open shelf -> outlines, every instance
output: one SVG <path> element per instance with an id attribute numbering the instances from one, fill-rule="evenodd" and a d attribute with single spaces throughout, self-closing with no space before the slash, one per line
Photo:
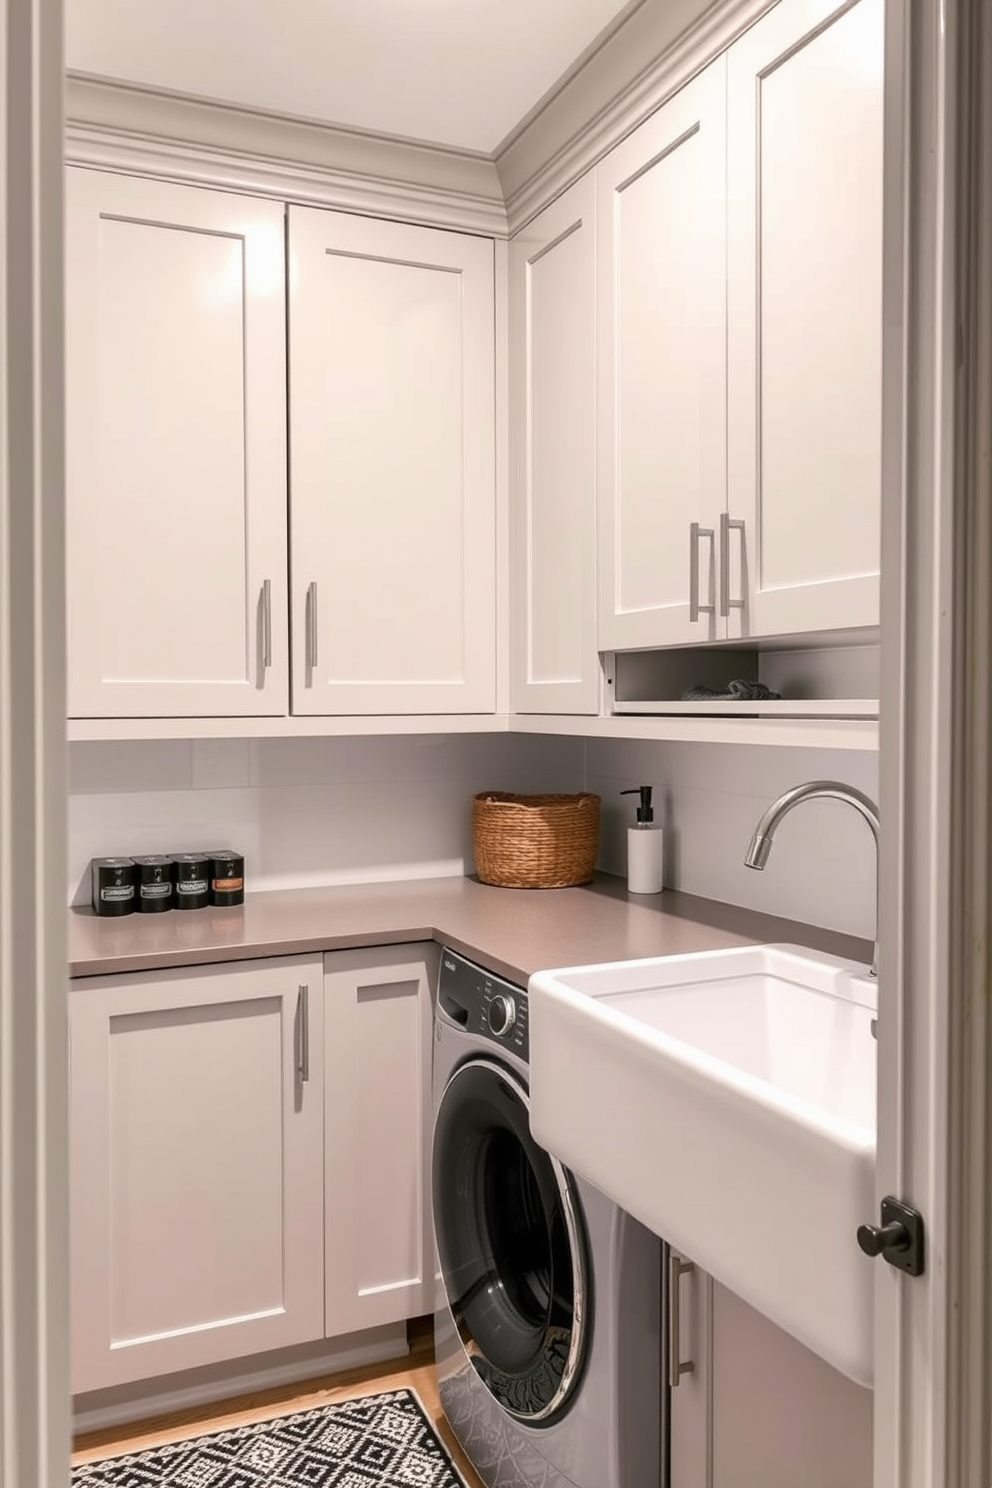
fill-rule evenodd
<path id="1" fill-rule="evenodd" d="M 878 720 L 870 717 L 861 718 L 708 716 L 703 715 L 673 716 L 614 715 L 609 717 L 548 715 L 513 715 L 509 724 L 511 731 L 603 738 L 656 740 L 660 741 L 878 751 Z"/>
<path id="2" fill-rule="evenodd" d="M 879 650 L 876 634 L 863 635 L 857 640 L 835 637 L 756 640 L 751 642 L 618 653 L 604 656 L 604 688 L 607 714 L 626 717 L 755 721 L 766 725 L 772 722 L 878 720 Z M 780 696 L 772 699 L 684 698 L 686 692 L 700 687 L 725 695 L 731 681 L 759 682 Z"/>
<path id="3" fill-rule="evenodd" d="M 674 700 L 652 705 L 644 702 L 617 702 L 614 706 L 614 715 L 632 716 L 715 717 L 799 719 L 824 718 L 878 718 L 878 699 L 829 699 L 791 700 L 787 699 L 740 701 L 711 699 L 704 701 L 686 701 Z"/>

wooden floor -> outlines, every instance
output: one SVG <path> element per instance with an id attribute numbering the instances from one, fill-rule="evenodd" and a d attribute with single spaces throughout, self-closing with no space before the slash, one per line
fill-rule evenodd
<path id="1" fill-rule="evenodd" d="M 200 1434 L 206 1431 L 251 1423 L 312 1406 L 353 1398 L 377 1390 L 414 1388 L 470 1488 L 483 1488 L 457 1443 L 443 1415 L 437 1391 L 429 1335 L 413 1337 L 410 1354 L 394 1363 L 384 1363 L 320 1380 L 240 1397 L 222 1404 L 179 1412 L 147 1422 L 88 1433 L 75 1439 L 72 1459 L 73 1465 L 115 1453 L 138 1450 Z"/>

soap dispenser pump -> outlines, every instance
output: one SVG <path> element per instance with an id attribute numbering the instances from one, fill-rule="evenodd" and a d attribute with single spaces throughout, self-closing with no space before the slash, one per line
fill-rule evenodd
<path id="1" fill-rule="evenodd" d="M 654 894 L 663 891 L 663 830 L 654 824 L 651 786 L 642 786 L 622 791 L 621 794 L 638 794 L 641 799 L 636 811 L 636 825 L 628 828 L 627 834 L 628 850 L 628 891 L 639 894 Z"/>

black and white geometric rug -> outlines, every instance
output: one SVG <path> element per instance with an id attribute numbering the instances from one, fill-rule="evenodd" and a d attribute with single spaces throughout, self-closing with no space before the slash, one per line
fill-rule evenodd
<path id="1" fill-rule="evenodd" d="M 78 1465 L 72 1471 L 72 1488 L 466 1488 L 463 1480 L 436 1434 L 414 1390 L 404 1389 L 308 1409 L 261 1423 L 226 1429 L 183 1441 Z"/>

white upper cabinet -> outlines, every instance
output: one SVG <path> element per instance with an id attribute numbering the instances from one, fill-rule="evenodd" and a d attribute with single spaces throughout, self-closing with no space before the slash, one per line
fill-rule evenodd
<path id="1" fill-rule="evenodd" d="M 598 213 L 599 647 L 610 650 L 878 625 L 881 434 L 883 0 L 781 0 L 710 67 L 673 97 L 597 167 Z"/>
<path id="2" fill-rule="evenodd" d="M 730 530 L 730 600 L 748 597 L 747 610 L 731 609 L 732 634 L 763 635 L 878 624 L 881 432 L 883 0 L 859 0 L 852 6 L 838 6 L 835 0 L 783 0 L 742 37 L 728 52 L 728 185 L 729 513 L 745 525 Z M 746 574 L 739 570 L 743 540 Z"/>
<path id="3" fill-rule="evenodd" d="M 720 57 L 604 159 L 596 171 L 598 229 L 597 264 L 599 339 L 598 355 L 599 647 L 608 650 L 710 640 L 720 634 L 715 611 L 715 532 L 725 501 L 726 464 L 725 237 L 726 167 L 726 61 Z"/>
<path id="4" fill-rule="evenodd" d="M 393 714 L 491 712 L 495 705 L 494 251 L 492 242 L 474 236 L 294 206 L 289 215 L 292 706 L 297 714 Z"/>
<path id="5" fill-rule="evenodd" d="M 511 606 L 511 706 L 515 712 L 597 713 L 599 705 L 598 657 L 596 648 L 595 483 L 596 284 L 595 279 L 595 180 L 591 173 L 556 200 L 513 239 L 510 248 L 511 519 L 512 525 Z"/>
<path id="6" fill-rule="evenodd" d="M 287 706 L 284 208 L 279 204 L 83 169 L 68 169 L 66 205 L 66 343 L 69 716 L 122 717 L 283 714 Z"/>

